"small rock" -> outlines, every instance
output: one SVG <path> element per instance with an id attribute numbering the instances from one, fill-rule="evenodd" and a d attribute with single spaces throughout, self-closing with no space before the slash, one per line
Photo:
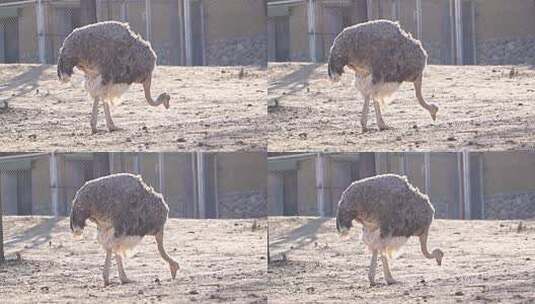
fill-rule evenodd
<path id="1" fill-rule="evenodd" d="M 462 291 L 457 291 L 456 293 L 455 291 L 455 296 L 463 296 L 464 294 L 464 292 Z"/>
<path id="2" fill-rule="evenodd" d="M 143 290 L 138 290 L 138 295 L 143 295 L 144 294 Z"/>
<path id="3" fill-rule="evenodd" d="M 176 141 L 177 142 L 182 142 L 180 143 L 186 142 L 186 139 L 182 137 L 181 138 L 177 138 Z"/>
<path id="4" fill-rule="evenodd" d="M 301 133 L 298 134 L 298 135 L 300 139 L 307 139 L 307 135 L 308 137 L 307 133 L 303 132 Z"/>
<path id="5" fill-rule="evenodd" d="M 124 140 L 127 142 L 132 142 L 132 138 L 128 137 Z"/>
<path id="6" fill-rule="evenodd" d="M 308 287 L 307 286 L 306 291 L 310 293 L 314 293 L 315 289 L 314 287 Z"/>
<path id="7" fill-rule="evenodd" d="M 35 140 L 37 137 L 37 135 L 35 134 L 31 134 L 27 137 L 30 139 Z"/>
<path id="8" fill-rule="evenodd" d="M 407 290 L 403 292 L 403 295 L 407 295 L 408 296 L 410 294 L 408 290 Z"/>
<path id="9" fill-rule="evenodd" d="M 457 139 L 453 136 L 449 136 L 447 139 L 447 141 L 456 141 Z"/>
<path id="10" fill-rule="evenodd" d="M 196 290 L 191 290 L 187 293 L 191 295 L 196 295 L 200 293 Z"/>

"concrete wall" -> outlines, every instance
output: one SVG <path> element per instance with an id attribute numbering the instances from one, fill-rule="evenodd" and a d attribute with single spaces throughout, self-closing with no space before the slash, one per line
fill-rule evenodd
<path id="1" fill-rule="evenodd" d="M 290 39 L 290 61 L 310 61 L 309 45 L 308 38 L 307 18 L 306 5 L 300 5 L 298 6 L 294 6 L 290 8 L 290 18 L 289 23 L 290 31 L 289 35 Z"/>
<path id="2" fill-rule="evenodd" d="M 224 153 L 216 154 L 217 172 L 217 185 L 216 187 L 219 213 L 219 217 L 223 218 L 258 217 L 263 217 L 267 216 L 267 208 L 266 179 L 267 175 L 266 158 L 265 153 L 249 152 L 236 152 L 232 153 Z"/>
<path id="3" fill-rule="evenodd" d="M 517 0 L 504 2 L 499 0 L 479 0 L 475 2 L 477 15 L 476 28 L 478 64 L 535 64 L 535 17 L 535 3 L 530 0 Z"/>
<path id="4" fill-rule="evenodd" d="M 488 152 L 483 154 L 483 167 L 482 169 L 485 174 L 483 189 L 485 206 L 485 218 L 494 219 L 535 218 L 535 153 L 531 152 Z"/>
<path id="5" fill-rule="evenodd" d="M 266 18 L 265 5 L 263 0 L 228 0 L 224 1 L 216 0 L 203 0 L 205 19 L 206 64 L 211 65 L 261 65 L 263 66 L 267 64 L 267 49 Z"/>
<path id="6" fill-rule="evenodd" d="M 29 5 L 19 9 L 19 58 L 20 62 L 30 63 L 34 63 L 39 62 L 39 58 L 37 40 L 37 35 L 36 12 L 34 5 Z"/>

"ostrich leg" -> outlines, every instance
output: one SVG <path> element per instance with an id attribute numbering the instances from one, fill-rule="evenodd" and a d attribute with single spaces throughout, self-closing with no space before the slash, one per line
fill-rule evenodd
<path id="1" fill-rule="evenodd" d="M 95 97 L 93 101 L 93 104 L 91 118 L 90 123 L 92 131 L 92 135 L 93 134 L 97 133 L 97 122 L 98 110 L 99 98 L 97 97 Z"/>
<path id="2" fill-rule="evenodd" d="M 369 105 L 370 97 L 371 96 L 363 94 L 364 101 L 363 108 L 361 114 L 361 121 L 362 132 L 366 132 L 368 131 L 367 126 L 367 121 L 369 109 Z"/>
<path id="3" fill-rule="evenodd" d="M 375 278 L 377 262 L 377 258 L 378 252 L 377 250 L 373 250 L 370 266 L 368 274 L 369 282 L 370 282 L 370 286 L 374 286 L 375 284 Z"/>
<path id="4" fill-rule="evenodd" d="M 383 266 L 383 270 L 385 278 L 385 280 L 387 283 L 389 285 L 397 283 L 397 281 L 393 279 L 392 274 L 391 274 L 388 262 L 388 258 L 384 255 L 381 255 L 382 264 Z"/>
<path id="5" fill-rule="evenodd" d="M 381 131 L 384 130 L 391 129 L 390 127 L 386 125 L 383 119 L 381 111 L 381 106 L 377 98 L 374 98 L 373 103 L 374 101 L 374 106 L 376 115 L 377 123 L 378 126 Z"/>
<path id="6" fill-rule="evenodd" d="M 124 270 L 122 259 L 122 256 L 116 252 L 115 257 L 118 269 L 119 277 L 122 284 L 130 283 L 133 282 L 132 280 L 128 279 Z"/>
<path id="7" fill-rule="evenodd" d="M 159 253 L 164 260 L 169 263 L 171 275 L 173 279 L 175 279 L 177 270 L 179 269 L 179 264 L 169 256 L 166 252 L 164 248 L 163 241 L 163 230 L 162 230 L 156 234 L 155 237 L 157 244 Z"/>
<path id="8" fill-rule="evenodd" d="M 165 93 L 160 94 L 155 102 L 154 99 L 153 101 L 151 94 L 151 80 L 152 76 L 149 76 L 143 83 L 143 87 L 146 101 L 152 106 L 158 106 L 162 103 L 167 110 L 169 107 L 169 102 L 170 98 L 169 94 Z"/>
<path id="9" fill-rule="evenodd" d="M 111 132 L 119 130 L 114 124 L 112 120 L 110 106 L 108 102 L 103 102 L 104 106 L 104 110 L 106 118 L 106 123 L 109 131 Z"/>
<path id="10" fill-rule="evenodd" d="M 106 286 L 109 285 L 109 274 L 111 262 L 111 250 L 106 250 L 106 255 L 103 272 L 104 285 Z"/>
<path id="11" fill-rule="evenodd" d="M 417 99 L 418 99 L 420 105 L 427 110 L 430 114 L 433 120 L 436 120 L 436 112 L 437 114 L 439 107 L 434 104 L 427 103 L 424 99 L 422 93 L 422 75 L 420 75 L 414 83 L 415 90 Z"/>

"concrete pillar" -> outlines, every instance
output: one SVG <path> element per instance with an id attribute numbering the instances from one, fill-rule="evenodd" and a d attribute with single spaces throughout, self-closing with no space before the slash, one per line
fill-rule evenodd
<path id="1" fill-rule="evenodd" d="M 39 63 L 47 63 L 46 60 L 46 25 L 45 8 L 42 0 L 38 0 L 36 4 L 36 18 L 37 28 L 38 50 Z"/>
<path id="2" fill-rule="evenodd" d="M 193 62 L 193 48 L 192 44 L 191 11 L 191 5 L 190 0 L 183 0 L 184 23 L 184 38 L 185 58 L 185 62 L 187 66 L 192 66 Z"/>
<path id="3" fill-rule="evenodd" d="M 60 209 L 59 211 L 60 206 L 59 199 L 59 186 L 60 188 L 59 182 L 57 156 L 54 152 L 51 152 L 49 159 L 50 182 L 52 211 L 55 217 L 60 216 Z"/>
<path id="4" fill-rule="evenodd" d="M 165 153 L 163 152 L 159 152 L 158 155 L 158 159 L 159 171 L 158 169 L 159 175 L 159 189 L 160 193 L 165 196 Z"/>
<path id="5" fill-rule="evenodd" d="M 422 5 L 421 0 L 416 0 L 416 16 L 417 34 L 417 39 L 421 40 L 423 39 L 422 28 Z"/>
<path id="6" fill-rule="evenodd" d="M 145 0 L 145 4 L 146 26 L 146 40 L 150 41 L 151 39 L 151 32 L 152 34 L 151 25 L 151 1 L 149 0 Z"/>
<path id="7" fill-rule="evenodd" d="M 198 215 L 200 219 L 206 218 L 206 187 L 205 182 L 206 184 L 205 171 L 205 157 L 204 152 L 198 150 L 196 159 L 197 161 L 197 182 L 198 204 Z"/>
<path id="8" fill-rule="evenodd" d="M 307 16 L 308 32 L 309 38 L 308 36 L 310 59 L 313 62 L 318 62 L 317 45 L 317 39 L 316 35 L 317 29 L 316 19 L 317 7 L 317 0 L 307 0 Z"/>
<path id="9" fill-rule="evenodd" d="M 462 12 L 462 4 L 461 0 L 455 0 L 455 31 L 456 51 L 456 55 L 457 61 L 455 62 L 459 65 L 463 65 L 463 35 Z"/>
<path id="10" fill-rule="evenodd" d="M 430 161 L 430 152 L 425 152 L 424 157 L 424 168 L 425 188 L 425 193 L 428 195 L 430 195 L 431 187 L 431 180 Z"/>
<path id="11" fill-rule="evenodd" d="M 325 158 L 321 153 L 317 153 L 315 166 L 316 176 L 317 203 L 318 215 L 322 217 L 327 216 L 325 211 L 326 207 L 325 186 Z"/>
<path id="12" fill-rule="evenodd" d="M 462 152 L 463 166 L 463 180 L 464 188 L 463 186 L 464 206 L 464 219 L 471 219 L 471 195 L 470 162 L 470 152 L 466 151 Z"/>

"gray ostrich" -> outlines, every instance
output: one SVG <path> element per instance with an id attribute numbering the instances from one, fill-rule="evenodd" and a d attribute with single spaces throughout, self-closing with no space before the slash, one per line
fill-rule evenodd
<path id="1" fill-rule="evenodd" d="M 136 246 L 145 235 L 154 235 L 156 240 L 158 249 L 161 256 L 169 265 L 173 280 L 180 265 L 166 253 L 163 243 L 164 228 L 168 215 L 168 207 L 162 196 L 144 183 L 140 176 L 123 173 L 98 178 L 87 182 L 78 190 L 74 198 L 70 218 L 70 228 L 76 236 L 81 235 L 88 219 L 97 225 L 98 233 L 97 239 L 106 252 L 103 274 L 104 284 L 109 286 L 109 273 L 112 253 L 114 252 L 121 283 L 127 283 L 131 282 L 127 277 L 124 270 L 122 261 L 126 251 Z"/>
<path id="2" fill-rule="evenodd" d="M 60 50 L 57 68 L 58 78 L 64 82 L 69 82 L 75 66 L 85 73 L 85 88 L 93 99 L 92 113 L 90 122 L 93 134 L 97 132 L 97 117 L 99 100 L 103 103 L 107 126 L 109 131 L 118 130 L 111 118 L 110 106 L 118 103 L 120 97 L 129 87 L 133 83 L 142 83 L 146 101 L 152 106 L 158 106 L 162 103 L 168 110 L 170 97 L 167 93 L 161 93 L 155 102 L 151 96 L 151 85 L 152 73 L 156 64 L 156 55 L 149 43 L 136 34 L 130 29 L 128 24 L 114 21 L 105 21 L 78 28 L 66 37 Z"/>
<path id="3" fill-rule="evenodd" d="M 427 196 L 423 194 L 408 182 L 406 177 L 392 174 L 385 174 L 364 179 L 354 182 L 344 191 L 338 204 L 336 223 L 337 230 L 342 233 L 347 232 L 352 226 L 352 221 L 355 220 L 363 226 L 362 240 L 368 247 L 372 253 L 372 257 L 368 277 L 371 286 L 375 285 L 375 274 L 378 254 L 381 255 L 385 279 L 388 284 L 396 283 L 389 269 L 388 259 L 412 236 L 419 236 L 421 250 L 424 256 L 429 259 L 435 259 L 440 266 L 444 253 L 439 249 L 434 249 L 430 254 L 427 248 L 427 242 L 429 229 L 434 217 L 434 209 Z"/>
<path id="4" fill-rule="evenodd" d="M 393 94 L 398 89 L 402 82 L 413 82 L 417 98 L 421 106 L 428 110 L 434 121 L 439 107 L 425 101 L 422 94 L 422 79 L 427 60 L 427 54 L 418 40 L 412 38 L 410 34 L 401 29 L 398 23 L 387 20 L 376 20 L 355 25 L 345 28 L 335 39 L 331 47 L 328 62 L 328 74 L 331 80 L 338 81 L 346 65 L 355 72 L 354 84 L 364 97 L 364 103 L 361 115 L 361 124 L 363 132 L 367 131 L 367 119 L 370 99 L 373 99 L 377 122 L 380 130 L 391 129 L 385 123 L 382 117 L 381 110 L 385 98 Z"/>

